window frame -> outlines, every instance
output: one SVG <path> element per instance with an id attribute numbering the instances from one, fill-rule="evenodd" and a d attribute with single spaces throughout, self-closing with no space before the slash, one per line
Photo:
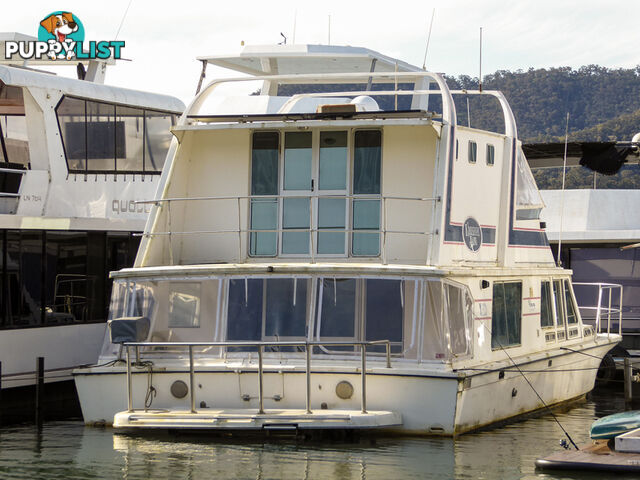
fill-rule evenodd
<path id="1" fill-rule="evenodd" d="M 522 327 L 523 307 L 522 309 L 523 301 L 523 290 L 524 286 L 522 280 L 503 280 L 493 282 L 491 326 L 491 345 L 492 351 L 497 351 L 510 348 L 518 347 L 522 346 Z M 494 320 L 494 316 L 496 301 L 495 287 L 499 285 L 519 285 L 520 287 L 519 317 L 518 321 L 519 325 L 518 330 L 518 338 L 516 343 L 511 343 L 503 344 L 496 339 L 497 345 L 494 346 L 494 336 L 495 329 Z M 506 334 L 508 338 L 509 327 L 508 318 L 505 319 Z M 507 310 L 505 306 L 505 314 Z"/>
<path id="2" fill-rule="evenodd" d="M 311 257 L 330 258 L 379 258 L 382 254 L 382 210 L 383 130 L 379 128 L 348 128 L 326 127 L 311 130 L 311 170 L 312 190 L 284 190 L 285 172 L 285 138 L 287 133 L 299 131 L 295 129 L 251 130 L 251 146 L 249 177 L 249 191 L 252 192 L 253 160 L 253 136 L 257 133 L 273 133 L 278 135 L 278 191 L 276 195 L 277 199 L 277 236 L 275 252 L 271 254 L 260 254 L 252 253 L 251 241 L 248 242 L 248 257 L 253 258 L 272 258 L 276 257 L 291 258 L 307 258 Z M 355 136 L 362 131 L 375 131 L 380 133 L 380 193 L 355 195 L 353 184 L 355 161 Z M 311 240 L 307 253 L 283 253 L 284 215 L 284 203 L 287 196 L 296 197 L 310 198 L 314 212 L 311 226 L 314 252 L 311 252 Z M 320 138 L 323 132 L 346 132 L 347 140 L 347 153 L 345 175 L 345 190 L 319 190 L 320 170 Z M 344 233 L 345 243 L 344 253 L 318 253 L 319 225 L 319 208 L 322 197 L 329 195 L 345 195 L 345 210 L 344 229 L 336 228 L 335 233 Z M 354 205 L 360 195 L 367 197 L 377 196 L 377 199 L 370 199 L 378 202 L 378 216 L 379 228 L 377 253 L 372 255 L 359 255 L 353 253 L 353 230 L 354 215 L 353 211 Z M 262 198 L 267 199 L 275 195 L 255 195 L 250 192 L 249 213 L 249 221 L 251 226 L 251 211 L 254 200 Z"/>
<path id="3" fill-rule="evenodd" d="M 468 152 L 468 163 L 471 164 L 477 164 L 477 142 L 474 140 L 468 140 L 468 144 L 467 148 Z"/>
<path id="4" fill-rule="evenodd" d="M 488 166 L 494 166 L 495 164 L 495 147 L 493 144 L 487 143 L 486 146 L 485 158 L 487 167 Z"/>
<path id="5" fill-rule="evenodd" d="M 146 149 L 147 112 L 165 114 L 171 118 L 171 126 L 176 125 L 176 117 L 181 113 L 166 110 L 142 107 L 118 102 L 111 102 L 90 98 L 63 94 L 54 109 L 59 134 L 61 141 L 68 173 L 71 174 L 78 174 L 131 175 L 161 175 L 163 169 L 155 170 L 146 170 Z M 97 170 L 88 168 L 89 162 L 86 146 L 87 140 L 87 123 L 88 115 L 87 102 L 100 103 L 114 108 L 114 143 L 116 135 L 117 115 L 116 115 L 118 107 L 136 109 L 142 111 L 143 127 L 143 137 L 142 160 L 143 170 L 119 170 L 117 167 L 117 146 L 114 152 L 114 169 Z M 80 169 L 70 168 L 68 156 L 58 110 L 66 98 L 84 101 L 85 155 L 84 161 L 85 169 Z"/>

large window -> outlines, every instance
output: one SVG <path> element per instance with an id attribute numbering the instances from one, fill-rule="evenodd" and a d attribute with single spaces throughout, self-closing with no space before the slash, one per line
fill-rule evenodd
<path id="1" fill-rule="evenodd" d="M 378 256 L 380 251 L 381 132 L 377 130 L 361 130 L 351 134 L 347 131 L 293 132 L 254 132 L 252 142 L 250 255 L 255 256 L 273 256 L 277 255 L 308 256 L 313 248 L 315 255 L 353 256 Z M 281 155 L 279 147 L 281 137 L 284 143 Z M 352 235 L 346 234 L 349 229 L 354 230 Z"/>
<path id="2" fill-rule="evenodd" d="M 549 327 L 553 327 L 554 323 L 552 303 L 551 285 L 549 281 L 541 281 L 541 309 L 540 313 L 541 327 L 544 328 Z"/>
<path id="3" fill-rule="evenodd" d="M 70 97 L 64 97 L 56 108 L 60 130 L 66 155 L 69 172 L 78 173 L 112 172 L 117 173 L 145 173 L 156 174 L 161 171 L 171 140 L 170 128 L 174 121 L 174 113 L 162 112 Z"/>
<path id="4" fill-rule="evenodd" d="M 522 298 L 522 282 L 495 282 L 493 286 L 492 319 L 492 348 L 495 349 L 518 345 L 521 343 L 521 320 Z"/>
<path id="5" fill-rule="evenodd" d="M 11 168 L 19 167 L 28 168 L 30 163 L 29 145 L 27 133 L 27 126 L 22 88 L 4 85 L 6 84 L 0 82 L 0 161 L 5 163 L 14 164 Z"/>
<path id="6" fill-rule="evenodd" d="M 275 278 L 273 279 L 233 279 L 229 281 L 227 335 L 227 340 L 258 340 L 262 339 L 273 340 L 289 338 L 305 338 L 307 331 L 306 323 L 308 311 L 307 294 L 309 279 L 303 278 Z"/>
<path id="7" fill-rule="evenodd" d="M 108 278 L 108 272 L 132 265 L 139 239 L 128 234 L 105 232 L 42 231 L 0 230 L 0 328 L 17 328 L 104 321 L 107 315 L 108 300 L 111 282 Z"/>

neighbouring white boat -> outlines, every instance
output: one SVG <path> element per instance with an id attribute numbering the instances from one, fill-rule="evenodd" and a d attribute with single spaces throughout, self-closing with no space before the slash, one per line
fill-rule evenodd
<path id="1" fill-rule="evenodd" d="M 600 359 L 621 339 L 604 321 L 595 326 L 583 325 L 572 289 L 570 271 L 556 267 L 539 216 L 543 204 L 521 148 L 511 110 L 501 92 L 450 92 L 443 77 L 366 49 L 353 47 L 284 45 L 271 47 L 245 47 L 239 55 L 206 57 L 200 60 L 250 75 L 213 81 L 196 96 L 178 123 L 134 267 L 115 272 L 108 331 L 98 365 L 74 372 L 85 422 L 112 424 L 116 427 L 232 430 L 389 428 L 409 433 L 455 435 L 551 405 L 579 398 L 592 389 Z M 504 131 L 500 134 L 457 125 L 454 94 L 494 96 L 504 115 Z M 259 95 L 237 96 L 236 84 L 262 82 Z M 233 95 L 210 95 L 223 84 Z"/>
<path id="2" fill-rule="evenodd" d="M 0 65 L 0 355 L 4 406 L 10 400 L 9 390 L 35 384 L 36 357 L 45 357 L 45 382 L 71 381 L 71 369 L 97 360 L 105 330 L 111 286 L 107 276 L 110 270 L 132 265 L 137 241 L 132 232 L 142 232 L 149 208 L 134 205 L 135 200 L 151 198 L 156 188 L 171 139 L 169 128 L 184 109 L 182 102 L 172 97 L 103 85 L 105 63 L 98 61 L 83 62 L 87 68 L 85 80 L 64 77 L 34 68 L 65 64 L 64 60 L 23 61 L 1 60 Z M 7 40 L 36 40 L 30 36 L 0 33 L 0 47 Z M 6 420 L 10 419 L 7 411 L 0 410 Z M 11 396 L 15 404 L 23 401 Z"/>

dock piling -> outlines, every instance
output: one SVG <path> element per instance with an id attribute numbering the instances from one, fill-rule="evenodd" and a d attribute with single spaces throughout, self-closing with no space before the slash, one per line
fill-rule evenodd
<path id="1" fill-rule="evenodd" d="M 42 427 L 43 421 L 43 405 L 42 405 L 44 394 L 44 357 L 37 357 L 36 364 L 36 379 L 35 402 L 35 422 L 38 427 Z"/>
<path id="2" fill-rule="evenodd" d="M 630 357 L 624 357 L 624 395 L 626 403 L 631 403 L 633 399 L 632 380 L 633 382 L 632 365 Z"/>

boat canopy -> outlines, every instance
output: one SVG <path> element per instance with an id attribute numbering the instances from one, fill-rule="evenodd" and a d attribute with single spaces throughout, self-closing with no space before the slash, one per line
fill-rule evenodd
<path id="1" fill-rule="evenodd" d="M 366 72 L 421 72 L 420 68 L 410 64 L 381 54 L 377 52 L 366 48 L 346 46 L 320 45 L 269 45 L 265 46 L 245 46 L 238 55 L 217 55 L 198 57 L 199 61 L 255 76 L 325 73 Z"/>
<path id="2" fill-rule="evenodd" d="M 185 105 L 178 99 L 171 96 L 151 93 L 135 90 L 104 85 L 82 80 L 58 76 L 54 74 L 47 75 L 41 72 L 8 66 L 0 65 L 0 81 L 4 84 L 19 87 L 50 89 L 57 89 L 66 95 L 87 98 L 94 100 L 127 105 L 137 107 L 151 107 L 155 109 L 178 113 L 184 111 Z"/>

